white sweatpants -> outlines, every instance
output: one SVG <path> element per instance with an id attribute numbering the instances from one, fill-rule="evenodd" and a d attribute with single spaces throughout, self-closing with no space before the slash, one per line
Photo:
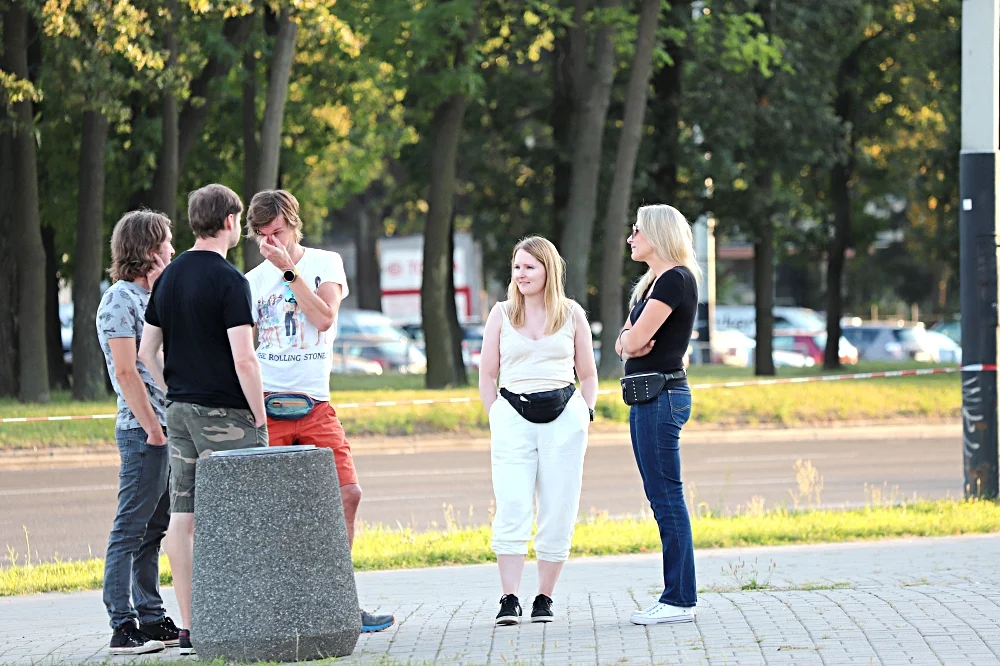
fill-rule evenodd
<path id="1" fill-rule="evenodd" d="M 589 410 L 583 397 L 577 391 L 556 420 L 545 424 L 535 424 L 521 417 L 501 395 L 490 409 L 492 476 L 496 507 L 493 523 L 492 549 L 498 555 L 526 555 L 532 529 L 533 499 L 537 498 L 537 533 L 533 542 L 538 560 L 557 562 L 567 561 L 579 507 L 583 468 L 589 429 Z"/>

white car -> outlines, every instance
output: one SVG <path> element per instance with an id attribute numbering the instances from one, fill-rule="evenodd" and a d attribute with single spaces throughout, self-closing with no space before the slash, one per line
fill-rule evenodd
<path id="1" fill-rule="evenodd" d="M 962 364 L 962 347 L 946 335 L 935 330 L 929 330 L 924 334 L 930 344 L 936 347 L 936 361 L 941 363 Z"/>
<path id="2" fill-rule="evenodd" d="M 712 362 L 735 367 L 749 367 L 753 359 L 752 353 L 755 346 L 755 341 L 737 329 L 723 329 L 714 331 L 710 344 Z"/>

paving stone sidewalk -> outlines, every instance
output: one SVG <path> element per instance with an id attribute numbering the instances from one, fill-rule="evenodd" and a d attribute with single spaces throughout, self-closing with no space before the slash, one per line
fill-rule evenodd
<path id="1" fill-rule="evenodd" d="M 362 604 L 372 611 L 395 611 L 398 625 L 383 633 L 362 636 L 347 664 L 720 664 L 844 664 L 1000 664 L 1000 535 L 823 545 L 712 550 L 696 552 L 700 592 L 696 624 L 639 627 L 627 621 L 631 612 L 657 599 L 660 564 L 658 554 L 570 560 L 556 591 L 555 623 L 494 628 L 493 622 L 501 592 L 494 565 L 360 573 L 357 580 Z M 99 592 L 0 598 L 0 664 L 81 663 L 87 662 L 132 663 L 138 658 L 106 656 L 110 635 Z M 536 568 L 528 564 L 520 597 L 529 605 L 536 588 Z M 143 660 L 154 662 L 183 660 L 174 648 Z M 172 590 L 165 590 L 169 610 L 176 616 Z"/>

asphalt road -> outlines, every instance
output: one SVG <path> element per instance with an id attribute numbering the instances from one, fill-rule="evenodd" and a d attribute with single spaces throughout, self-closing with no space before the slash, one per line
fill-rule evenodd
<path id="1" fill-rule="evenodd" d="M 810 460 L 823 477 L 822 505 L 841 506 L 869 502 L 873 486 L 886 498 L 933 498 L 962 496 L 962 453 L 960 435 L 943 438 L 850 439 L 797 441 L 691 442 L 682 443 L 683 471 L 688 497 L 713 509 L 734 509 L 758 495 L 765 498 L 767 507 L 783 502 L 791 505 L 790 491 L 797 490 L 795 460 Z M 50 469 L 0 470 L 0 567 L 10 564 L 9 549 L 14 549 L 21 564 L 30 548 L 32 562 L 60 558 L 103 557 L 116 505 L 117 467 L 110 465 L 95 467 L 69 467 Z M 417 453 L 355 455 L 364 495 L 359 516 L 365 521 L 425 529 L 444 524 L 447 509 L 461 525 L 487 523 L 492 499 L 489 452 L 482 449 Z M 613 515 L 636 514 L 648 509 L 626 434 L 619 444 L 591 446 L 586 459 L 581 512 L 606 511 Z"/>

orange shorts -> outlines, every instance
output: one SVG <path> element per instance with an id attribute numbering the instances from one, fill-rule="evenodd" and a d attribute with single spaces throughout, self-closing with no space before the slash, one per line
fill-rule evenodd
<path id="1" fill-rule="evenodd" d="M 332 449 L 340 485 L 358 484 L 358 479 L 354 464 L 350 446 L 346 438 L 345 432 L 330 402 L 318 402 L 306 417 L 298 420 L 277 420 L 268 418 L 267 422 L 269 446 L 311 445 Z"/>

